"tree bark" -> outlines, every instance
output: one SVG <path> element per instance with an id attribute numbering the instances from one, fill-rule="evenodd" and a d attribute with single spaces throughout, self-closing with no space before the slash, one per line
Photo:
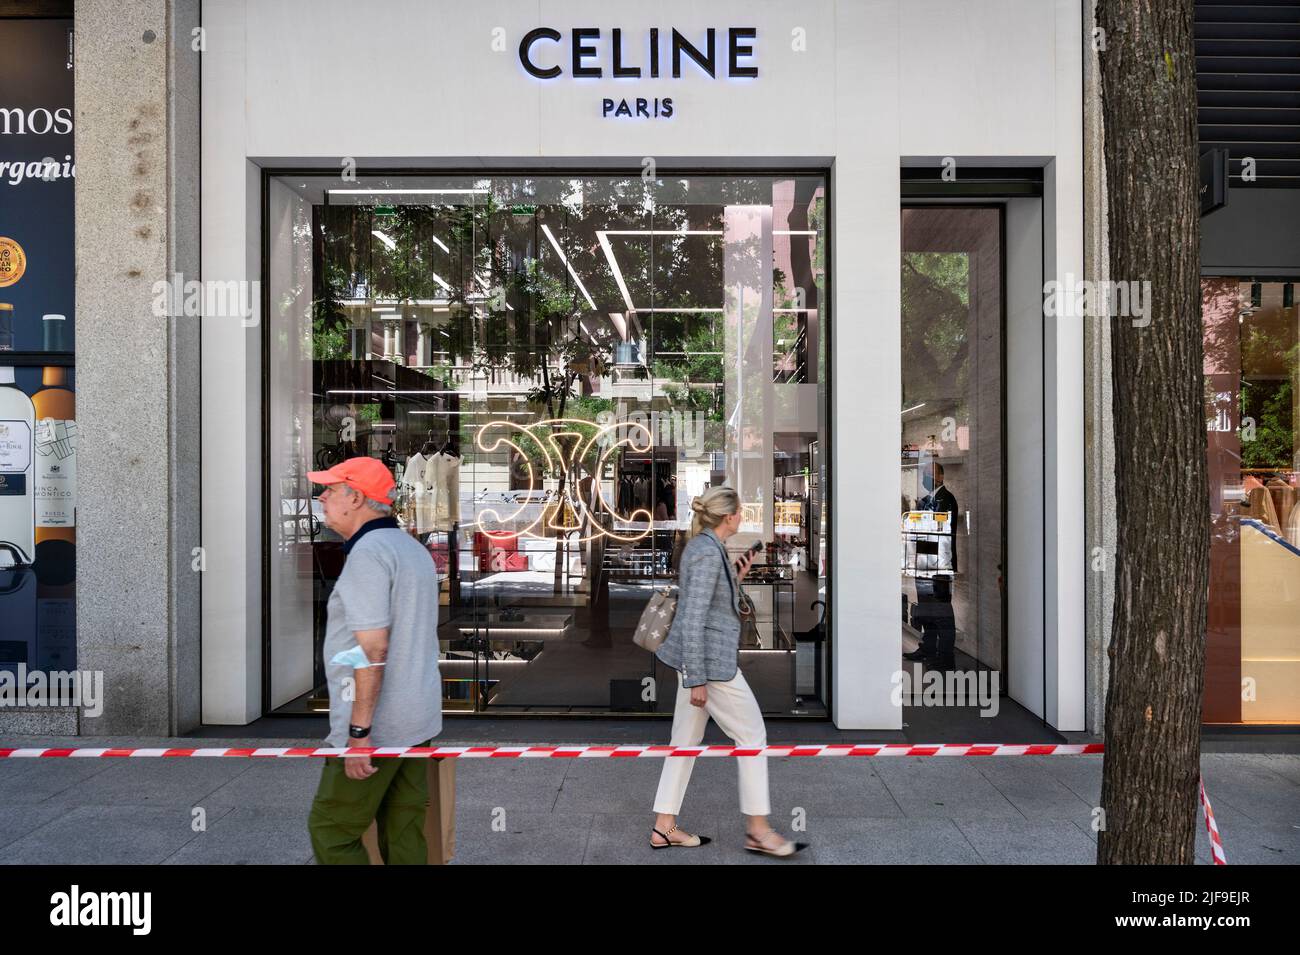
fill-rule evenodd
<path id="1" fill-rule="evenodd" d="M 1105 751 L 1101 800 L 1105 820 L 1098 839 L 1099 864 L 1192 864 L 1198 815 L 1198 785 L 1208 573 L 1209 528 L 1199 275 L 1199 202 L 1193 0 L 1099 0 L 1096 13 L 1105 47 L 1100 49 L 1109 224 L 1110 280 L 1150 282 L 1149 324 L 1126 316 L 1115 317 L 1112 344 L 1117 523 L 1116 585 L 1105 718 Z"/>

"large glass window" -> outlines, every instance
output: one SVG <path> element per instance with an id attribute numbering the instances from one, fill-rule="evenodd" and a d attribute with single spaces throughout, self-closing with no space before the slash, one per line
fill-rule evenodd
<path id="1" fill-rule="evenodd" d="M 326 599 L 343 563 L 342 542 L 324 526 L 304 472 L 359 453 L 385 460 L 400 485 L 399 521 L 429 549 L 438 568 L 444 704 L 447 709 L 551 713 L 615 710 L 671 712 L 676 681 L 630 638 L 652 590 L 674 581 L 695 494 L 725 482 L 741 492 L 746 518 L 732 548 L 763 542 L 761 561 L 744 585 L 757 610 L 742 637 L 741 662 L 765 712 L 824 716 L 828 668 L 825 642 L 827 409 L 826 189 L 821 176 L 666 176 L 661 179 L 549 176 L 275 177 L 269 181 L 270 323 L 268 328 L 270 551 L 269 695 L 272 707 L 324 709 L 322 642 Z"/>
<path id="2" fill-rule="evenodd" d="M 1209 723 L 1300 721 L 1300 438 L 1296 430 L 1300 372 L 1298 321 L 1294 283 L 1217 278 L 1202 280 L 1207 454 L 1211 519 L 1210 576 L 1204 718 Z"/>
<path id="3" fill-rule="evenodd" d="M 0 18 L 0 85 L 5 101 L 0 149 L 0 673 L 32 702 L 72 703 L 77 693 L 60 675 L 77 669 L 76 627 L 77 425 L 76 415 L 74 218 L 75 180 L 72 125 L 74 86 L 71 58 L 72 19 L 15 19 Z"/>

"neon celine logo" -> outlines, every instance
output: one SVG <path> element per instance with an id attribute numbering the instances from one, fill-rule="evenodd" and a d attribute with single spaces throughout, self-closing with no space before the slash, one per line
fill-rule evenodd
<path id="1" fill-rule="evenodd" d="M 609 58 L 610 76 L 614 78 L 660 78 L 662 47 L 659 28 L 649 28 L 646 46 L 646 66 L 627 65 L 621 29 L 615 27 L 610 31 Z M 703 51 L 674 28 L 670 28 L 669 54 L 672 79 L 681 78 L 682 56 L 691 60 L 711 78 L 717 78 L 717 29 L 707 28 Z M 601 40 L 601 28 L 576 28 L 570 31 L 570 74 L 576 78 L 604 78 L 603 66 L 588 63 L 601 57 L 595 42 Z M 755 56 L 752 42 L 757 36 L 756 28 L 727 28 L 727 77 L 752 79 L 758 75 L 758 67 L 741 65 L 740 61 Z M 526 33 L 519 45 L 519 62 L 529 74 L 539 79 L 556 79 L 564 73 L 561 66 L 539 67 L 532 58 L 532 49 L 539 40 L 561 43 L 564 35 L 554 28 L 540 27 Z"/>

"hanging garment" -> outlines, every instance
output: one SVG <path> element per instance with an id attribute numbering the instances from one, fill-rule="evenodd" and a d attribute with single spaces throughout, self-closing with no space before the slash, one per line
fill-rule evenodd
<path id="1" fill-rule="evenodd" d="M 1290 484 L 1283 480 L 1275 477 L 1266 483 L 1273 501 L 1275 511 L 1280 520 L 1288 519 L 1297 501 L 1297 491 Z"/>
<path id="2" fill-rule="evenodd" d="M 1269 489 L 1261 485 L 1250 490 L 1248 494 L 1248 503 L 1249 513 L 1245 516 L 1261 521 L 1276 533 L 1281 534 L 1281 527 L 1272 496 Z"/>
<path id="3" fill-rule="evenodd" d="M 425 480 L 427 461 L 421 453 L 417 452 L 408 458 L 403 474 L 402 481 L 411 504 L 409 511 L 411 521 L 417 534 L 424 534 L 434 529 L 434 518 L 433 495 Z"/>
<path id="4" fill-rule="evenodd" d="M 1300 500 L 1293 507 L 1289 514 L 1285 531 L 1286 539 L 1294 546 L 1300 547 Z"/>
<path id="5" fill-rule="evenodd" d="M 424 472 L 424 483 L 431 493 L 433 505 L 432 521 L 434 529 L 441 531 L 451 531 L 460 518 L 459 483 L 459 472 L 462 459 L 458 456 L 445 452 L 439 452 L 428 459 Z"/>

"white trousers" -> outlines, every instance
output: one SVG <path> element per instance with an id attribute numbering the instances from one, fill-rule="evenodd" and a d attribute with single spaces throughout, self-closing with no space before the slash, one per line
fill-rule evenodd
<path id="1" fill-rule="evenodd" d="M 739 668 L 735 677 L 725 682 L 708 682 L 707 687 L 707 706 L 695 707 L 690 702 L 691 690 L 682 686 L 680 671 L 672 729 L 671 746 L 694 746 L 702 742 L 709 717 L 740 747 L 759 747 L 767 744 L 765 728 L 759 705 Z M 736 756 L 739 779 L 740 808 L 743 814 L 767 816 L 770 812 L 767 757 Z M 665 757 L 654 805 L 655 813 L 678 815 L 695 761 L 694 757 Z"/>

